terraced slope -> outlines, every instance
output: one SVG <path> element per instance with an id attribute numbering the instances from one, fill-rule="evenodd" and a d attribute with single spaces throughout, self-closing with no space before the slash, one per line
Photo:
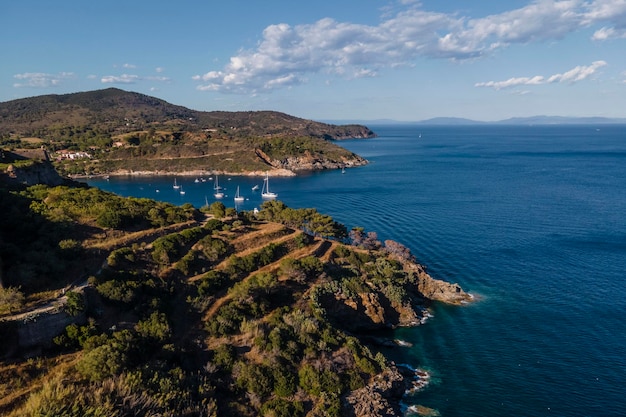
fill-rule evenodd
<path id="1" fill-rule="evenodd" d="M 34 321 L 8 321 L 0 324 L 1 340 L 18 344 L 37 324 L 54 317 L 72 322 L 44 349 L 48 359 L 29 361 L 15 357 L 16 363 L 0 362 L 0 373 L 7 377 L 0 381 L 0 413 L 11 417 L 27 415 L 87 415 L 290 416 L 355 415 L 356 410 L 371 409 L 371 415 L 401 415 L 399 401 L 412 376 L 391 364 L 372 343 L 371 332 L 395 326 L 420 323 L 429 301 L 421 291 L 424 282 L 448 292 L 408 258 L 392 254 L 380 242 L 368 248 L 351 246 L 347 241 L 319 237 L 320 233 L 342 232 L 329 218 L 309 209 L 295 211 L 277 203 L 263 208 L 257 218 L 245 212 L 221 219 L 195 213 L 184 221 L 138 230 L 100 229 L 90 224 L 91 235 L 82 242 L 84 249 L 100 262 L 87 281 L 64 294 L 65 306 Z M 262 220 L 268 217 L 284 219 L 284 223 Z M 460 301 L 466 295 L 451 288 Z M 15 351 L 1 350 L 5 354 L 20 355 Z"/>

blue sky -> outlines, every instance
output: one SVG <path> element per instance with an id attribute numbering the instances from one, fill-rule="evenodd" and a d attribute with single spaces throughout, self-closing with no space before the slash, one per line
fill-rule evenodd
<path id="1" fill-rule="evenodd" d="M 176 1 L 6 0 L 0 6 L 0 101 L 46 94 L 59 94 L 113 87 L 147 94 L 197 110 L 274 110 L 316 120 L 365 120 L 390 119 L 410 121 L 439 117 L 462 117 L 487 121 L 537 115 L 626 117 L 626 0 L 501 1 L 367 0 L 316 1 L 303 3 L 284 0 Z"/>

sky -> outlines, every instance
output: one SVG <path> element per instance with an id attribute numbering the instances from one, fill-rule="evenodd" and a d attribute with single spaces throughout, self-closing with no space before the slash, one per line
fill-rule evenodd
<path id="1" fill-rule="evenodd" d="M 487 121 L 536 115 L 626 117 L 626 0 L 564 0 L 560 1 L 482 0 L 478 3 L 458 0 L 356 0 L 296 2 L 292 0 L 199 0 L 108 0 L 3 0 L 0 5 L 0 102 L 39 95 L 72 93 L 113 87 L 145 94 L 196 110 L 211 111 L 274 110 L 313 120 L 381 120 L 416 121 L 439 117 L 458 117 Z"/>

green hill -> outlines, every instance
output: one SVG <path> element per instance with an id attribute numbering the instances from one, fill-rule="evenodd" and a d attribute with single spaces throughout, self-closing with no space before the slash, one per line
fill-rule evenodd
<path id="1" fill-rule="evenodd" d="M 137 93 L 111 88 L 103 90 L 69 94 L 39 96 L 0 103 L 0 145 L 10 149 L 45 146 L 58 161 L 57 168 L 64 174 L 85 175 L 141 172 L 182 173 L 195 171 L 241 173 L 283 170 L 283 174 L 312 169 L 331 169 L 367 163 L 364 159 L 336 145 L 332 141 L 350 138 L 370 138 L 376 135 L 365 126 L 355 125 L 337 126 L 304 119 L 273 111 L 227 112 L 220 111 L 202 112 L 171 104 L 156 98 Z M 68 152 L 73 152 L 79 158 L 67 158 Z"/>

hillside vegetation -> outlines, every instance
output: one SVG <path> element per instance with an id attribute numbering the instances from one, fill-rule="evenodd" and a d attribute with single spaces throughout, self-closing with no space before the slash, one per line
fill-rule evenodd
<path id="1" fill-rule="evenodd" d="M 202 212 L 189 205 L 179 207 L 146 199 L 123 198 L 93 188 L 37 185 L 21 189 L 0 188 L 0 281 L 0 374 L 0 414 L 10 416 L 300 416 L 401 415 L 398 402 L 414 374 L 399 371 L 371 342 L 371 331 L 419 323 L 429 302 L 426 287 L 434 285 L 455 304 L 470 298 L 458 287 L 430 279 L 403 244 L 378 241 L 375 234 L 358 228 L 351 230 L 313 209 L 291 209 L 279 201 L 265 202 L 258 216 L 228 208 L 218 201 Z M 43 323 L 65 323 L 49 341 L 31 330 Z"/>
<path id="2" fill-rule="evenodd" d="M 12 150 L 27 147 L 45 147 L 57 161 L 56 165 L 62 174 L 79 175 L 142 173 L 228 172 L 233 173 L 292 172 L 315 169 L 331 169 L 364 164 L 368 162 L 331 141 L 350 138 L 370 138 L 376 135 L 365 126 L 355 125 L 336 126 L 304 119 L 273 111 L 237 112 L 202 112 L 171 104 L 156 98 L 136 93 L 111 88 L 102 90 L 71 94 L 39 96 L 0 103 L 0 145 Z"/>

